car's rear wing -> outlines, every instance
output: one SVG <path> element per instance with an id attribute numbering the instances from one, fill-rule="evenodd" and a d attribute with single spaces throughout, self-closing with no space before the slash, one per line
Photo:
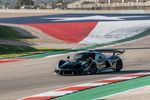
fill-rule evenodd
<path id="1" fill-rule="evenodd" d="M 113 53 L 113 57 L 115 55 L 119 55 L 124 53 L 125 51 L 125 49 L 119 50 L 121 49 L 94 49 L 92 50 L 88 50 L 91 51 L 95 52 L 94 51 L 96 52 L 107 53 Z"/>

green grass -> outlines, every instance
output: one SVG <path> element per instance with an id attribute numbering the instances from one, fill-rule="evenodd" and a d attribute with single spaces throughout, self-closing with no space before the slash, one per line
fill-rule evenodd
<path id="1" fill-rule="evenodd" d="M 40 54 L 52 51 L 52 52 L 55 51 L 62 51 L 65 49 L 57 49 L 43 48 L 38 48 L 26 46 L 16 46 L 4 45 L 0 45 L 0 59 L 5 58 L 13 58 L 25 56 L 29 55 Z"/>
<path id="2" fill-rule="evenodd" d="M 24 36 L 17 31 L 11 27 L 5 26 L 0 26 L 0 39 L 8 39 L 12 40 L 23 39 L 32 38 L 30 37 Z"/>
<path id="3" fill-rule="evenodd" d="M 28 52 L 30 51 L 31 52 L 37 51 L 37 49 L 32 47 L 26 46 L 14 46 L 4 45 L 0 45 L 0 54 L 6 54 L 11 53 L 15 53 Z"/>
<path id="4" fill-rule="evenodd" d="M 57 49 L 43 48 L 28 46 L 17 46 L 5 45 L 1 45 L 0 43 L 0 59 L 7 58 L 13 58 L 25 56 L 28 56 L 36 54 L 41 54 L 49 52 L 62 51 L 64 50 L 62 49 Z M 25 39 L 28 40 L 28 39 L 33 40 L 33 37 L 28 37 L 21 34 L 20 32 L 16 31 L 13 27 L 5 26 L 0 25 L 0 39 L 10 40 L 14 40 L 21 41 Z"/>

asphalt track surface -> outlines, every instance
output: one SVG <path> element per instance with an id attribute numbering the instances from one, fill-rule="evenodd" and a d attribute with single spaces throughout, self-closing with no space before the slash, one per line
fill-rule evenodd
<path id="1" fill-rule="evenodd" d="M 96 80 L 103 79 L 111 77 L 118 76 L 131 73 L 142 71 L 150 71 L 150 58 L 149 53 L 150 55 L 150 50 L 148 49 L 137 49 L 128 51 L 126 51 L 126 52 L 122 57 L 124 61 L 124 70 L 118 73 L 114 73 L 110 72 L 96 75 L 92 75 L 74 76 L 60 76 L 53 73 L 54 68 L 59 60 L 59 59 L 64 58 L 66 58 L 67 54 L 66 56 L 62 56 L 46 58 L 36 59 L 32 60 L 28 60 L 4 64 L 0 64 L 0 72 L 1 70 L 0 77 L 0 99 L 3 100 L 13 100 L 24 97 L 36 94 L 43 92 L 60 88 L 67 86 L 83 83 Z M 138 47 L 139 43 L 143 43 L 142 47 L 143 46 L 145 46 L 145 47 L 149 45 L 149 43 L 145 44 L 143 41 L 149 40 L 149 37 L 142 40 L 136 41 L 138 42 L 129 43 L 115 47 L 131 47 L 135 46 Z"/>

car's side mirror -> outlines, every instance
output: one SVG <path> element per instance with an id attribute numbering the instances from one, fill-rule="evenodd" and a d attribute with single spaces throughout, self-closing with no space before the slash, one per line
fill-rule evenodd
<path id="1" fill-rule="evenodd" d="M 67 56 L 68 61 L 70 58 L 70 56 Z"/>

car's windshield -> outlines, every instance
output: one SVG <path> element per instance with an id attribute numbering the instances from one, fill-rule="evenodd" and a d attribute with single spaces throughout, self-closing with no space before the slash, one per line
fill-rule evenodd
<path id="1" fill-rule="evenodd" d="M 90 58 L 95 59 L 95 54 L 93 53 L 80 53 L 82 54 L 77 54 L 74 58 L 74 60 L 88 60 Z"/>

